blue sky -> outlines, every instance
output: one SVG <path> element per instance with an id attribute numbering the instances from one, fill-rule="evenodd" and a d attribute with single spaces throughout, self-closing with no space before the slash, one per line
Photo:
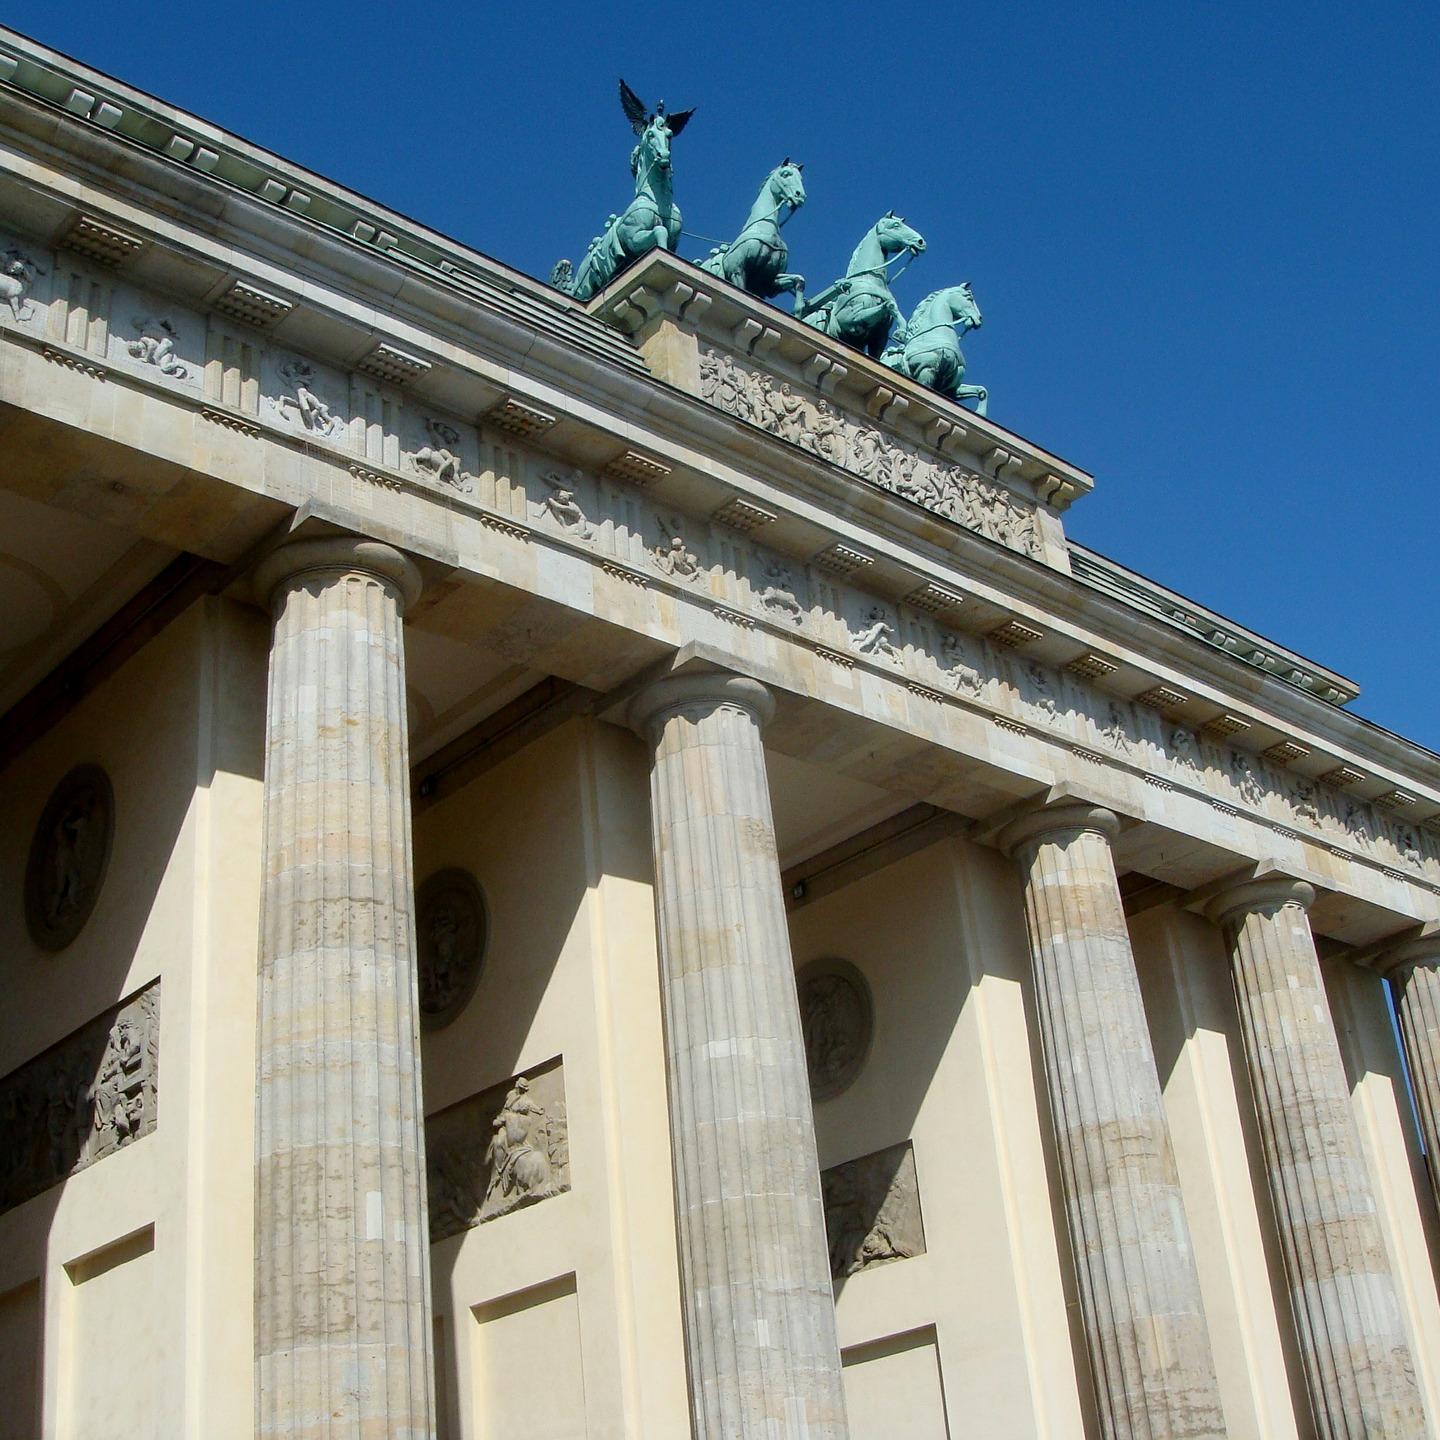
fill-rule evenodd
<path id="1" fill-rule="evenodd" d="M 927 236 L 929 251 L 896 286 L 903 309 L 938 285 L 971 280 L 986 323 L 966 344 L 969 378 L 990 387 L 992 417 L 1093 472 L 1098 486 L 1067 518 L 1072 536 L 1360 682 L 1359 713 L 1440 751 L 1440 685 L 1435 637 L 1440 286 L 1440 6 L 1203 4 L 785 5 L 522 6 L 349 3 L 130 5 L 9 0 L 5 22 L 538 276 L 583 244 L 629 195 L 629 136 L 614 93 L 621 73 L 646 100 L 699 111 L 675 148 L 677 194 L 690 230 L 725 237 L 737 229 L 765 172 L 787 153 L 804 161 L 809 203 L 788 228 L 793 264 L 817 287 L 838 274 L 862 231 L 892 206 Z"/>

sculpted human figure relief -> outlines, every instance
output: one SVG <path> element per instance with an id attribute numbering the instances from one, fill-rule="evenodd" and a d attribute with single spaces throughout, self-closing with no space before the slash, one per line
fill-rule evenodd
<path id="1" fill-rule="evenodd" d="M 469 492 L 473 487 L 472 479 L 462 470 L 459 454 L 462 440 L 459 434 L 451 425 L 429 416 L 424 422 L 430 443 L 416 451 L 411 458 L 414 466 L 439 482 L 462 492 Z"/>
<path id="2" fill-rule="evenodd" d="M 964 384 L 965 363 L 957 335 L 980 327 L 983 319 L 968 282 L 933 292 L 918 304 L 908 321 L 892 337 L 881 358 L 883 364 L 956 401 L 975 400 L 978 414 L 987 413 L 988 391 L 982 386 Z"/>
<path id="3" fill-rule="evenodd" d="M 892 326 L 904 321 L 890 289 L 889 267 L 903 257 L 906 262 L 924 251 L 926 243 L 923 237 L 892 211 L 881 217 L 862 239 L 852 255 L 846 274 L 808 302 L 800 289 L 796 293 L 794 314 L 822 332 L 879 358 L 885 348 Z"/>
<path id="4" fill-rule="evenodd" d="M 656 566 L 661 572 L 679 580 L 690 582 L 698 580 L 702 572 L 702 568 L 696 555 L 689 550 L 679 531 L 679 521 L 661 524 L 668 538 L 664 544 L 652 548 L 651 555 Z"/>
<path id="5" fill-rule="evenodd" d="M 547 1110 L 530 1093 L 530 1081 L 524 1077 L 517 1078 L 492 1126 L 492 1135 L 486 1157 L 491 1176 L 481 1210 L 497 1214 L 558 1193 L 555 1175 L 556 1166 L 552 1149 L 555 1143 Z"/>
<path id="6" fill-rule="evenodd" d="M 29 319 L 34 307 L 28 299 L 37 277 L 44 273 L 33 260 L 17 249 L 9 248 L 0 259 L 0 304 L 8 305 L 14 319 L 19 322 Z"/>
<path id="7" fill-rule="evenodd" d="M 179 333 L 169 319 L 153 316 L 134 317 L 132 325 L 139 333 L 139 338 L 126 344 L 127 352 L 131 357 L 156 368 L 165 376 L 177 379 L 189 378 L 189 369 L 175 356 L 175 343 Z"/>
<path id="8" fill-rule="evenodd" d="M 548 517 L 562 530 L 581 540 L 590 541 L 593 537 L 593 528 L 576 498 L 572 482 L 558 472 L 551 472 L 541 474 L 540 479 L 552 492 L 539 503 L 538 509 L 541 514 Z"/>
<path id="9" fill-rule="evenodd" d="M 636 185 L 633 199 L 621 215 L 611 217 L 604 230 L 591 243 L 576 273 L 568 260 L 561 260 L 552 271 L 551 284 L 581 299 L 590 299 L 630 262 L 654 248 L 674 250 L 681 232 L 682 214 L 672 195 L 671 140 L 678 137 L 694 112 L 689 110 L 667 115 L 663 100 L 652 114 L 622 79 L 620 83 L 621 105 L 638 139 L 629 163 Z"/>
<path id="10" fill-rule="evenodd" d="M 804 276 L 785 272 L 789 250 L 779 230 L 806 201 L 801 165 L 787 158 L 766 177 L 745 224 L 735 240 L 712 251 L 701 268 L 762 299 L 771 299 L 782 293 L 803 294 Z"/>
<path id="11" fill-rule="evenodd" d="M 852 1084 L 859 1074 L 868 1055 L 874 1028 L 873 1003 L 868 985 L 857 968 L 844 960 L 816 960 L 805 967 L 798 979 L 798 995 L 812 1097 L 817 1102 L 835 1097 Z"/>
<path id="12" fill-rule="evenodd" d="M 839 1279 L 883 1263 L 926 1253 L 912 1146 L 907 1142 L 824 1170 L 821 1177 L 832 1277 Z"/>
<path id="13" fill-rule="evenodd" d="M 804 612 L 794 592 L 794 579 L 788 567 L 776 560 L 766 564 L 764 571 L 764 584 L 759 596 L 762 606 L 785 617 L 798 627 L 802 624 Z"/>
<path id="14" fill-rule="evenodd" d="M 985 680 L 981 673 L 970 661 L 964 640 L 952 631 L 947 631 L 940 638 L 940 648 L 945 672 L 954 688 L 973 697 L 979 697 L 985 688 Z"/>
<path id="15" fill-rule="evenodd" d="M 318 377 L 313 367 L 302 359 L 292 358 L 279 366 L 279 373 L 294 390 L 294 396 L 280 396 L 276 401 L 277 408 L 285 415 L 293 411 L 306 431 L 327 437 L 340 427 L 340 422 L 313 388 Z"/>
<path id="16" fill-rule="evenodd" d="M 1033 661 L 1026 661 L 1024 668 L 1024 675 L 1031 693 L 1030 704 L 1033 710 L 1043 719 L 1048 722 L 1055 722 L 1058 714 L 1058 706 L 1050 676 L 1044 667 Z"/>
<path id="17" fill-rule="evenodd" d="M 853 647 L 860 653 L 880 656 L 894 660 L 900 658 L 893 642 L 895 631 L 883 606 L 875 605 L 868 608 L 863 618 L 863 627 L 852 639 Z"/>

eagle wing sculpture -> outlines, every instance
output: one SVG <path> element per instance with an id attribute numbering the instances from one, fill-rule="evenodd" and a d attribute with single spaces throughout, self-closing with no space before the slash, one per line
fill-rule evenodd
<path id="1" fill-rule="evenodd" d="M 619 83 L 620 101 L 625 114 L 636 134 L 641 136 L 653 114 L 621 77 Z M 695 112 L 693 108 L 666 116 L 666 123 L 672 138 L 677 137 Z M 664 114 L 663 101 L 655 113 Z"/>

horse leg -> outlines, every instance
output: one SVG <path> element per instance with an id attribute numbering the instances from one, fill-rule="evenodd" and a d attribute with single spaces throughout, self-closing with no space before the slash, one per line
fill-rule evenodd
<path id="1" fill-rule="evenodd" d="M 981 416 L 987 416 L 988 392 L 985 386 L 973 385 L 962 385 L 955 386 L 954 398 L 958 401 L 973 399 L 977 402 L 975 412 Z"/>

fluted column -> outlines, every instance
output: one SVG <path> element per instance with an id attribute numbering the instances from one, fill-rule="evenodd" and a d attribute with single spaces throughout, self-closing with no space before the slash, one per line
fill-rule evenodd
<path id="1" fill-rule="evenodd" d="M 1440 967 L 1440 933 L 1404 943 L 1381 954 L 1372 963 L 1389 979 L 1395 998 L 1401 1033 L 1425 1146 L 1428 1175 L 1436 1203 L 1440 1207 Z"/>
<path id="2" fill-rule="evenodd" d="M 1416 1440 L 1426 1429 L 1405 1330 L 1307 912 L 1315 893 L 1304 881 L 1274 878 L 1244 882 L 1221 893 L 1208 905 L 1229 943 L 1243 1041 L 1312 1411 L 1318 1436 L 1343 1440 Z"/>
<path id="3" fill-rule="evenodd" d="M 1110 811 L 1080 802 L 1063 802 L 1037 810 L 1012 823 L 999 837 L 1021 866 L 1045 1069 L 1084 1325 L 1103 1433 L 1109 1440 L 1152 1440 L 1223 1436 L 1226 1432 L 1193 1250 L 1110 845 L 1119 823 Z"/>
<path id="4" fill-rule="evenodd" d="M 655 875 L 683 1299 L 695 1440 L 841 1440 L 847 1432 L 812 1111 L 761 734 L 773 703 L 759 682 L 725 673 L 701 673 L 660 681 L 635 699 L 628 718 L 654 748 L 651 784 Z"/>
<path id="5" fill-rule="evenodd" d="M 274 613 L 267 716 L 256 1133 L 256 1435 L 293 1440 L 429 1440 L 433 1435 L 433 1373 L 418 1041 L 402 609 L 419 594 L 419 575 L 409 560 L 388 545 L 351 538 L 319 538 L 288 543 L 261 562 L 254 583 Z"/>

